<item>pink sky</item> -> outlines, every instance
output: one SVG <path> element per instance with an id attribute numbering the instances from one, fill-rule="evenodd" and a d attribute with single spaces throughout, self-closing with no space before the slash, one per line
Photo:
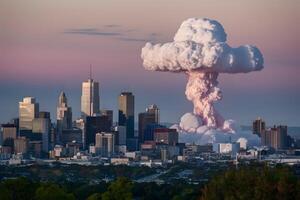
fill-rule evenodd
<path id="1" fill-rule="evenodd" d="M 300 28 L 299 24 L 300 16 L 300 0 L 253 0 L 249 1 L 237 0 L 191 0 L 187 1 L 177 0 L 84 0 L 29 0 L 23 1 L 1 0 L 0 5 L 0 82 L 8 85 L 16 80 L 24 85 L 39 84 L 44 85 L 67 84 L 77 84 L 87 77 L 89 63 L 94 65 L 94 77 L 105 85 L 116 85 L 120 87 L 133 87 L 138 86 L 147 88 L 156 87 L 163 91 L 167 91 L 175 85 L 186 85 L 184 76 L 174 79 L 174 75 L 154 73 L 149 73 L 143 69 L 140 57 L 140 50 L 146 41 L 132 41 L 136 40 L 153 40 L 157 42 L 171 41 L 181 22 L 190 17 L 206 17 L 218 20 L 224 27 L 227 34 L 228 42 L 231 46 L 237 46 L 245 44 L 252 44 L 258 46 L 264 55 L 265 67 L 263 71 L 238 76 L 234 75 L 221 75 L 220 80 L 221 87 L 238 90 L 247 89 L 256 89 L 276 91 L 282 89 L 300 92 L 300 56 Z M 95 29 L 95 33 L 109 33 L 108 35 L 94 34 L 70 34 L 64 33 L 76 29 Z M 118 35 L 109 35 L 114 32 Z"/>

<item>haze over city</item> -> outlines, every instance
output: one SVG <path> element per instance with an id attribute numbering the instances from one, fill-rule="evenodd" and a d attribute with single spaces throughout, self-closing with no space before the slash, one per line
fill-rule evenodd
<path id="1" fill-rule="evenodd" d="M 223 100 L 217 103 L 217 107 L 224 117 L 234 119 L 240 124 L 248 125 L 258 116 L 263 117 L 269 125 L 276 124 L 286 124 L 292 126 L 300 125 L 300 96 L 299 39 L 300 29 L 297 25 L 300 17 L 298 1 L 225 1 L 191 1 L 187 4 L 183 1 L 129 1 L 72 1 L 62 0 L 58 5 L 56 1 L 10 1 L 2 0 L 0 8 L 0 94 L 0 123 L 6 122 L 11 118 L 18 116 L 18 103 L 25 96 L 35 96 L 42 110 L 50 111 L 53 119 L 56 110 L 57 100 L 61 90 L 65 91 L 73 111 L 73 118 L 80 117 L 80 105 L 81 83 L 89 78 L 89 65 L 93 65 L 93 79 L 99 82 L 100 94 L 100 107 L 117 111 L 117 98 L 121 91 L 131 91 L 135 96 L 136 113 L 143 111 L 147 105 L 155 103 L 161 108 L 161 122 L 178 122 L 183 113 L 192 110 L 193 106 L 184 96 L 184 92 L 187 79 L 184 74 L 177 74 L 150 72 L 143 69 L 140 51 L 147 41 L 151 41 L 155 43 L 163 43 L 171 41 L 182 21 L 190 17 L 206 17 L 218 20 L 224 27 L 228 36 L 228 44 L 234 47 L 244 44 L 254 44 L 264 53 L 264 67 L 263 71 L 237 75 L 221 74 L 219 78 L 219 86 L 223 92 Z"/>

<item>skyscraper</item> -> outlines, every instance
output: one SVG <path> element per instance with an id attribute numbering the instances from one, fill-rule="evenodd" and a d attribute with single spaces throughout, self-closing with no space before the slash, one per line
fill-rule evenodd
<path id="1" fill-rule="evenodd" d="M 99 83 L 90 78 L 88 81 L 83 82 L 82 85 L 81 107 L 81 112 L 83 117 L 90 116 L 92 116 L 96 114 L 99 114 Z"/>
<path id="2" fill-rule="evenodd" d="M 62 91 L 59 96 L 57 107 L 57 129 L 56 139 L 55 137 L 56 142 L 60 142 L 61 141 L 62 133 L 64 130 L 68 130 L 72 129 L 72 111 L 71 107 L 69 107 L 67 102 L 67 98 L 64 92 Z"/>
<path id="3" fill-rule="evenodd" d="M 147 127 L 147 126 L 152 125 L 158 125 L 159 123 L 159 110 L 157 106 L 155 105 L 150 105 L 150 106 L 146 108 L 146 112 L 140 113 L 139 112 L 138 121 L 138 127 L 139 139 L 139 143 L 143 143 L 145 140 L 145 131 Z"/>
<path id="4" fill-rule="evenodd" d="M 125 126 L 126 128 L 126 138 L 134 138 L 134 95 L 130 92 L 122 92 L 119 97 L 119 118 L 118 123 L 119 121 L 119 126 Z"/>
<path id="5" fill-rule="evenodd" d="M 155 119 L 155 123 L 159 124 L 160 122 L 160 112 L 158 107 L 156 106 L 158 105 L 153 104 L 151 105 L 150 105 L 146 108 L 146 112 L 152 114 L 154 114 Z"/>
<path id="6" fill-rule="evenodd" d="M 58 131 L 61 131 L 67 129 L 71 129 L 72 127 L 72 111 L 71 107 L 68 107 L 67 98 L 64 92 L 62 91 L 60 94 L 57 107 L 57 125 Z"/>
<path id="7" fill-rule="evenodd" d="M 48 112 L 40 112 L 39 115 L 39 117 L 34 119 L 33 122 L 33 127 L 31 140 L 38 141 L 42 141 L 42 149 L 44 152 L 48 152 L 50 148 L 50 143 L 51 137 L 50 139 L 51 129 L 51 124 L 50 113 Z"/>
<path id="8" fill-rule="evenodd" d="M 31 130 L 32 130 L 32 120 L 38 116 L 39 110 L 39 105 L 36 101 L 34 97 L 25 97 L 22 102 L 19 102 L 19 130 L 21 131 L 26 130 L 24 131 Z"/>
<path id="9" fill-rule="evenodd" d="M 266 127 L 265 128 L 265 123 L 260 117 L 256 119 L 253 123 L 253 134 L 255 134 L 259 136 L 261 136 L 262 132 L 264 131 Z"/>

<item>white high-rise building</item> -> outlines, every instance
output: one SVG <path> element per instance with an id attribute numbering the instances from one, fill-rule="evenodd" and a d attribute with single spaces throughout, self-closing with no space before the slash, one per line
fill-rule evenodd
<path id="1" fill-rule="evenodd" d="M 57 121 L 58 129 L 63 130 L 67 129 L 71 129 L 72 127 L 72 111 L 71 107 L 68 107 L 67 100 L 66 96 L 64 92 L 61 92 L 59 98 L 57 108 Z"/>
<path id="2" fill-rule="evenodd" d="M 34 118 L 38 117 L 39 111 L 39 105 L 36 101 L 34 97 L 24 97 L 22 102 L 19 102 L 19 129 L 20 131 L 25 130 L 32 130 L 32 122 Z"/>
<path id="3" fill-rule="evenodd" d="M 81 112 L 83 116 L 91 116 L 99 114 L 99 107 L 100 109 L 99 102 L 99 83 L 90 78 L 88 81 L 83 82 L 82 85 L 81 107 Z"/>

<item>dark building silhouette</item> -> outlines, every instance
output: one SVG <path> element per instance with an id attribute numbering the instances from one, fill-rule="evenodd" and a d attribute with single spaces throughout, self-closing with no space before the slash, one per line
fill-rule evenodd
<path id="1" fill-rule="evenodd" d="M 122 92 L 119 97 L 119 117 L 118 122 L 119 126 L 125 126 L 126 128 L 126 137 L 127 139 L 134 138 L 134 95 L 130 92 Z"/>
<path id="2" fill-rule="evenodd" d="M 257 118 L 253 123 L 253 127 L 252 131 L 253 129 L 253 134 L 255 134 L 259 136 L 260 137 L 262 133 L 266 128 L 265 126 L 265 122 L 260 118 Z"/>
<path id="3" fill-rule="evenodd" d="M 144 142 L 147 141 L 154 141 L 154 135 L 155 129 L 161 128 L 165 128 L 167 127 L 159 124 L 154 123 L 156 124 L 148 124 L 145 129 L 144 132 Z"/>
<path id="4" fill-rule="evenodd" d="M 86 117 L 85 128 L 85 148 L 89 148 L 90 143 L 91 144 L 95 144 L 95 139 L 96 133 L 105 132 L 109 132 L 111 128 L 108 116 L 88 116 Z"/>
<path id="5" fill-rule="evenodd" d="M 147 126 L 148 125 L 152 124 L 156 124 L 155 117 L 155 115 L 151 113 L 143 112 L 145 113 L 139 113 L 138 120 L 138 127 L 139 143 L 143 143 L 145 140 L 145 130 Z"/>
<path id="6" fill-rule="evenodd" d="M 178 133 L 176 129 L 162 128 L 156 128 L 154 132 L 154 140 L 156 143 L 170 145 L 176 145 L 178 142 Z"/>
<path id="7" fill-rule="evenodd" d="M 100 110 L 100 114 L 103 116 L 107 116 L 109 121 L 110 126 L 112 127 L 113 123 L 113 110 Z"/>
<path id="8" fill-rule="evenodd" d="M 155 105 L 150 105 L 146 110 L 146 112 L 140 113 L 139 112 L 138 121 L 138 129 L 139 143 L 143 143 L 146 139 L 145 139 L 145 132 L 148 125 L 158 125 L 159 123 L 159 110 L 157 106 Z M 148 141 L 150 139 L 148 138 L 147 138 Z M 153 136 L 152 139 L 153 141 Z"/>
<path id="9" fill-rule="evenodd" d="M 30 138 L 31 141 L 42 141 L 42 151 L 46 153 L 50 150 L 51 131 L 51 124 L 50 113 L 48 112 L 39 112 L 39 116 L 32 121 L 32 134 Z M 37 143 L 33 143 L 35 147 L 39 144 Z"/>

